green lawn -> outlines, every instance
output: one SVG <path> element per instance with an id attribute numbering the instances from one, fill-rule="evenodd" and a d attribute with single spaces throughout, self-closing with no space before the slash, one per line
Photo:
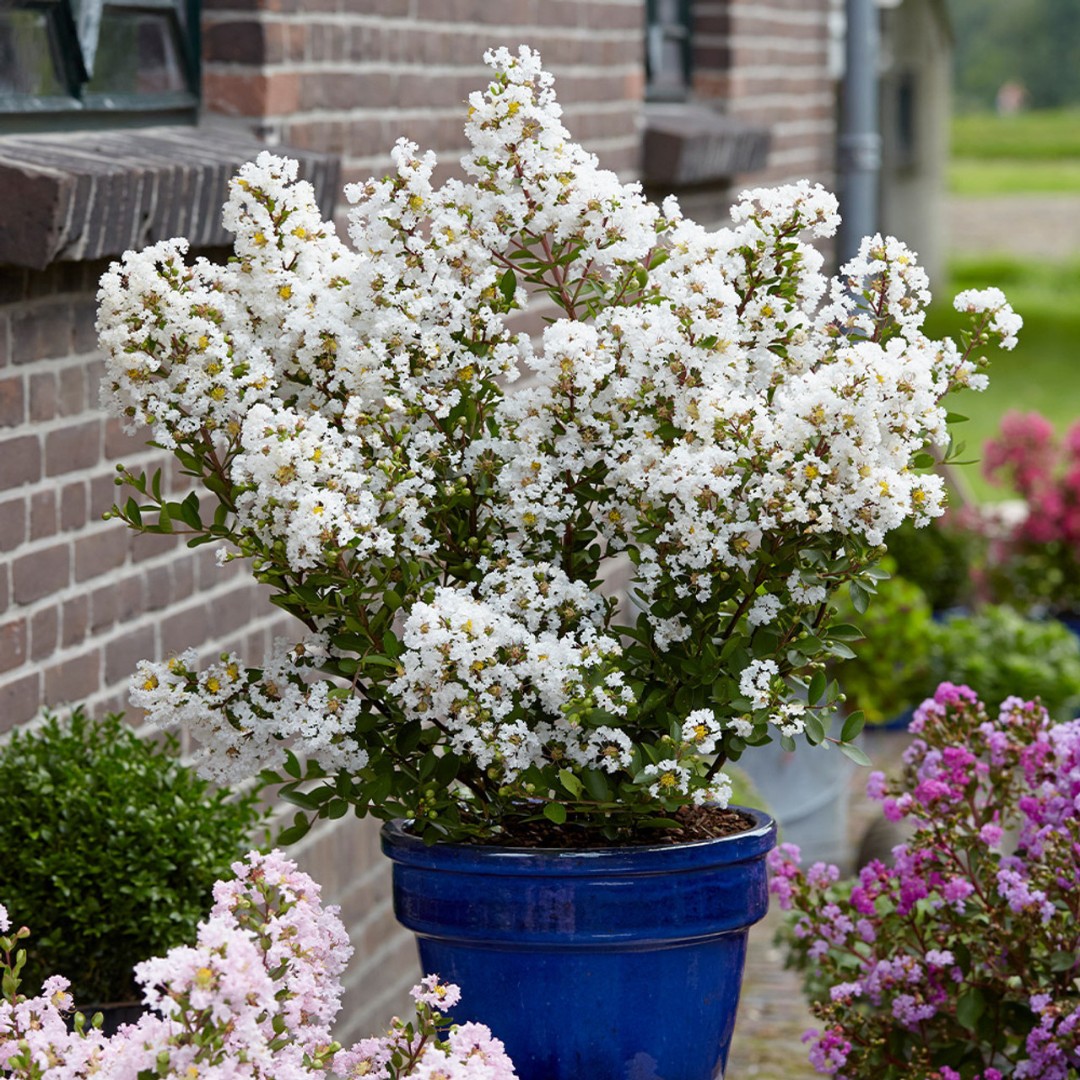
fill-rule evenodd
<path id="1" fill-rule="evenodd" d="M 1023 194 L 1027 193 L 1080 194 L 1080 108 L 1030 112 L 1004 117 L 989 113 L 961 115 L 953 118 L 951 134 L 951 161 L 949 169 L 949 188 L 953 193 L 970 196 Z"/>
<path id="2" fill-rule="evenodd" d="M 1080 195 L 1080 159 L 1059 159 L 1033 160 L 963 157 L 951 159 L 948 171 L 949 191 L 957 195 L 972 196 L 1034 194 L 1067 194 Z"/>
<path id="3" fill-rule="evenodd" d="M 926 328 L 931 337 L 957 334 L 966 323 L 944 300 L 962 289 L 995 285 L 1002 288 L 1025 322 L 1017 348 L 1009 354 L 995 350 L 991 355 L 990 388 L 984 393 L 963 392 L 950 401 L 951 410 L 971 417 L 957 428 L 956 437 L 968 444 L 964 458 L 980 458 L 983 442 L 996 432 L 1001 416 L 1010 409 L 1025 411 L 1036 410 L 1048 417 L 1060 431 L 1080 417 L 1080 261 L 1068 265 L 1036 264 L 997 258 L 953 262 L 949 287 L 937 291 L 942 301 L 931 309 Z M 979 497 L 1003 497 L 983 481 L 977 464 L 962 470 Z"/>
<path id="4" fill-rule="evenodd" d="M 951 136 L 952 154 L 956 158 L 1044 160 L 1080 158 L 1080 107 L 1066 109 L 1034 111 L 1003 117 L 990 113 L 960 115 L 953 118 Z"/>

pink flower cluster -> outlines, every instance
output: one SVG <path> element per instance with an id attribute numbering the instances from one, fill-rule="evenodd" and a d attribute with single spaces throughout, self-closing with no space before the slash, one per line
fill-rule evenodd
<path id="1" fill-rule="evenodd" d="M 216 884 L 214 909 L 199 928 L 196 945 L 179 947 L 135 967 L 135 974 L 150 1012 L 109 1038 L 78 1015 L 72 1031 L 65 1020 L 72 1007 L 67 980 L 54 975 L 32 999 L 18 993 L 19 973 L 25 958 L 17 944 L 30 933 L 24 926 L 11 935 L 7 911 L 0 905 L 0 1076 L 21 1080 L 174 1080 L 318 1080 L 332 1069 L 340 1076 L 367 1076 L 380 1080 L 515 1080 L 514 1069 L 500 1042 L 482 1025 L 453 1026 L 437 1012 L 437 1006 L 452 1007 L 460 996 L 458 988 L 429 975 L 413 990 L 418 1012 L 409 1025 L 396 1020 L 386 1038 L 367 1040 L 344 1052 L 329 1031 L 340 1006 L 340 975 L 352 951 L 336 908 L 321 906 L 319 886 L 279 853 L 253 853 L 233 866 L 236 879 Z"/>
<path id="2" fill-rule="evenodd" d="M 1010 487 L 1026 504 L 1025 514 L 1007 530 L 1004 538 L 992 547 L 991 563 L 1000 565 L 998 577 L 1023 572 L 1025 561 L 1044 561 L 1048 558 L 1058 563 L 1056 587 L 1080 585 L 1080 421 L 1071 427 L 1059 443 L 1051 423 L 1037 412 L 1025 413 L 1009 412 L 1002 421 L 1000 435 L 985 444 L 983 470 L 986 477 L 998 484 Z"/>
<path id="3" fill-rule="evenodd" d="M 1073 1080 L 1080 1074 L 1080 738 L 1080 721 L 1054 725 L 1039 703 L 1009 698 L 992 718 L 970 688 L 946 683 L 916 711 L 903 777 L 895 782 L 873 773 L 867 789 L 891 820 L 906 820 L 914 830 L 910 840 L 894 848 L 891 866 L 874 860 L 852 880 L 839 880 L 834 868 L 799 869 L 799 851 L 785 844 L 770 855 L 772 895 L 792 915 L 785 932 L 793 965 L 800 969 L 822 1027 L 808 1034 L 811 1062 L 818 1072 L 845 1080 L 872 1075 L 888 1080 L 917 1076 L 949 1080 L 1003 1080 L 1008 1077 Z"/>

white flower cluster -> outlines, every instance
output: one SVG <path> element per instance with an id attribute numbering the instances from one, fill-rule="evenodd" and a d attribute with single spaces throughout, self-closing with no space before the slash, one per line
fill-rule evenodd
<path id="1" fill-rule="evenodd" d="M 554 759 L 611 771 L 628 766 L 632 745 L 624 732 L 608 724 L 585 730 L 574 720 L 571 707 L 586 700 L 616 717 L 625 716 L 635 697 L 621 674 L 610 662 L 622 652 L 618 640 L 598 629 L 598 599 L 583 582 L 569 580 L 557 567 L 487 566 L 478 600 L 467 588 L 437 588 L 432 602 L 414 604 L 404 625 L 402 675 L 389 687 L 409 713 L 446 725 L 454 751 L 472 756 L 482 768 L 496 767 L 500 778 L 509 781 L 531 765 Z M 600 672 L 600 678 L 589 680 L 589 672 Z"/>
<path id="2" fill-rule="evenodd" d="M 830 558 L 852 537 L 872 547 L 906 518 L 920 524 L 943 512 L 943 481 L 911 467 L 917 451 L 947 441 L 942 395 L 957 385 L 981 388 L 985 379 L 953 343 L 927 340 L 921 329 L 928 296 L 926 276 L 901 242 L 873 236 L 832 281 L 813 242 L 835 232 L 836 199 L 809 182 L 743 193 L 728 228 L 710 232 L 682 216 L 673 198 L 656 208 L 571 140 L 536 52 L 490 52 L 491 86 L 470 96 L 464 178 L 434 183 L 435 156 L 399 140 L 390 177 L 349 187 L 351 252 L 319 216 L 310 186 L 296 181 L 296 163 L 264 153 L 235 179 L 224 214 L 239 258 L 227 267 L 183 263 L 183 240 L 127 255 L 102 279 L 100 324 L 113 411 L 152 428 L 157 442 L 206 461 L 215 491 L 228 490 L 229 540 L 276 582 L 329 581 L 306 622 L 326 636 L 329 659 L 358 663 L 371 649 L 336 644 L 363 634 L 365 616 L 391 594 L 373 649 L 389 634 L 402 642 L 373 700 L 391 716 L 443 727 L 448 745 L 504 781 L 544 762 L 615 771 L 630 768 L 641 732 L 630 733 L 636 652 L 609 632 L 612 612 L 597 592 L 602 561 L 621 557 L 634 563 L 632 590 L 648 617 L 650 650 L 691 653 L 698 611 L 717 612 L 710 634 L 791 642 L 799 618 L 824 604 L 831 590 L 811 555 Z M 352 732 L 365 687 L 306 681 L 312 665 L 294 652 L 278 651 L 261 672 L 244 673 L 232 657 L 198 675 L 193 657 L 140 667 L 132 698 L 161 722 L 189 722 L 209 748 L 203 762 L 216 775 L 232 777 L 276 759 L 283 738 L 330 769 L 360 767 L 367 758 Z M 725 718 L 723 728 L 746 736 L 765 720 L 787 735 L 803 729 L 802 711 L 776 662 L 744 647 L 725 662 L 752 714 Z M 1020 321 L 993 290 L 957 298 L 1009 345 Z M 563 309 L 535 346 L 504 321 L 543 292 Z M 673 768 L 651 764 L 650 787 L 687 793 L 703 776 L 676 754 Z M 713 734 L 691 740 L 701 758 L 717 748 Z"/>
<path id="3" fill-rule="evenodd" d="M 310 673 L 323 650 L 322 643 L 314 640 L 292 646 L 277 640 L 258 671 L 245 670 L 236 656 L 224 655 L 219 662 L 198 672 L 196 654 L 192 649 L 163 663 L 141 661 L 129 687 L 132 704 L 146 710 L 151 720 L 163 727 L 185 726 L 200 743 L 195 758 L 200 772 L 212 779 L 225 782 L 252 776 L 263 768 L 277 768 L 284 762 L 286 745 L 297 755 L 319 761 L 329 770 L 363 768 L 369 754 L 355 741 L 354 726 L 361 709 L 359 699 L 342 691 L 327 680 L 310 680 Z"/>

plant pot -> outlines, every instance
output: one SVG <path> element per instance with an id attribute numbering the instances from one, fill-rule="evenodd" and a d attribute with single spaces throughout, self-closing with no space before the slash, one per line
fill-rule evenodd
<path id="1" fill-rule="evenodd" d="M 801 747 L 795 752 L 785 751 L 777 741 L 756 747 L 738 762 L 778 823 L 782 840 L 799 846 L 805 866 L 820 861 L 847 867 L 851 854 L 848 838 L 849 824 L 849 795 L 854 764 L 836 749 Z M 839 736 L 840 722 L 836 720 L 830 730 L 831 737 Z"/>
<path id="2" fill-rule="evenodd" d="M 768 907 L 765 856 L 775 843 L 775 823 L 762 811 L 748 810 L 754 826 L 735 836 L 686 844 L 567 850 L 458 845 L 426 846 L 396 821 L 382 828 L 383 851 L 393 860 L 394 906 L 398 920 L 417 935 L 422 969 L 461 987 L 462 1001 L 451 1013 L 455 1022 L 483 1022 L 504 1042 L 522 1080 L 711 1080 L 723 1076 L 735 1021 L 749 927 L 763 917 Z"/>

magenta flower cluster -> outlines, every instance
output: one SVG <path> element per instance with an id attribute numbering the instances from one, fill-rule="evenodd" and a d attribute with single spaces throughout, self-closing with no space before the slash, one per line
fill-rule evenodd
<path id="1" fill-rule="evenodd" d="M 1075 1080 L 1080 1070 L 1080 721 L 1053 725 L 1040 704 L 1010 697 L 992 717 L 968 687 L 945 683 L 915 713 L 902 779 L 893 782 L 874 772 L 867 787 L 887 818 L 910 823 L 912 838 L 894 849 L 891 866 L 874 860 L 852 880 L 841 880 L 837 869 L 820 863 L 801 870 L 798 849 L 784 844 L 770 855 L 772 895 L 791 916 L 785 932 L 792 963 L 802 971 L 820 1027 L 805 1036 L 814 1069 L 839 1080 L 919 1078 L 923 1080 Z"/>
<path id="2" fill-rule="evenodd" d="M 1022 602 L 1026 591 L 1038 592 L 1026 578 L 1041 576 L 1052 583 L 1054 592 L 1071 607 L 1080 602 L 1080 422 L 1073 425 L 1059 442 L 1052 424 L 1037 412 L 1026 413 L 1010 412 L 1003 419 L 999 436 L 985 443 L 983 470 L 988 479 L 1015 492 L 1027 506 L 1021 518 L 1007 524 L 1004 534 L 993 537 L 990 554 L 993 587 L 1000 593 L 1013 577 Z"/>
<path id="3" fill-rule="evenodd" d="M 30 935 L 25 926 L 12 933 L 7 911 L 0 907 L 0 1077 L 16 1080 L 278 1080 L 321 1080 L 329 1074 L 385 1080 L 517 1080 L 501 1043 L 481 1024 L 452 1025 L 437 1009 L 453 1007 L 460 995 L 457 987 L 429 976 L 413 989 L 417 1015 L 408 1024 L 396 1019 L 384 1038 L 364 1040 L 346 1052 L 331 1037 L 330 1026 L 340 1008 L 340 975 L 352 951 L 336 908 L 321 906 L 319 886 L 278 853 L 252 854 L 232 866 L 237 878 L 214 886 L 215 904 L 208 919 L 200 924 L 197 942 L 137 965 L 135 972 L 148 1012 L 110 1038 L 79 1013 L 68 1026 L 72 1003 L 66 978 L 53 975 L 34 998 L 19 994 L 19 974 L 26 958 L 18 943 Z"/>

